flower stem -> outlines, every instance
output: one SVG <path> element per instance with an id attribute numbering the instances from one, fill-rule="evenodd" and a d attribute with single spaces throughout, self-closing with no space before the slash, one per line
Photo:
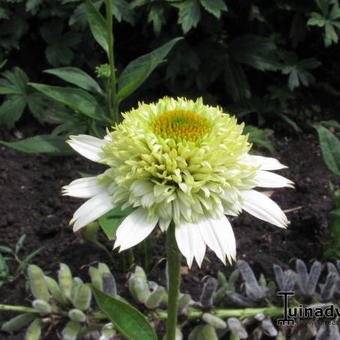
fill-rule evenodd
<path id="1" fill-rule="evenodd" d="M 108 81 L 107 90 L 108 102 L 110 114 L 110 118 L 115 122 L 119 122 L 119 109 L 117 99 L 117 93 L 116 74 L 114 54 L 114 43 L 112 9 L 112 0 L 105 0 L 106 12 L 106 19 L 108 39 L 108 59 L 110 67 L 110 77 Z"/>
<path id="2" fill-rule="evenodd" d="M 180 284 L 180 269 L 181 255 L 178 249 L 175 236 L 175 226 L 172 222 L 168 229 L 167 236 L 167 252 L 168 274 L 169 283 L 168 292 L 168 307 L 167 311 L 166 334 L 166 340 L 175 340 L 176 334 L 177 321 L 178 307 L 178 300 Z"/>

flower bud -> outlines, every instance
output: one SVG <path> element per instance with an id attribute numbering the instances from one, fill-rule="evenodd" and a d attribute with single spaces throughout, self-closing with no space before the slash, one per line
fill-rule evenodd
<path id="1" fill-rule="evenodd" d="M 102 291 L 103 289 L 103 282 L 102 277 L 98 269 L 94 267 L 90 267 L 89 270 L 89 274 L 91 278 L 91 282 L 95 288 L 96 288 Z"/>

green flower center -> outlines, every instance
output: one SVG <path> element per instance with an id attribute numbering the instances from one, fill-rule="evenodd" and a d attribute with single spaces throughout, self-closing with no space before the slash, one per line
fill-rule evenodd
<path id="1" fill-rule="evenodd" d="M 163 138 L 171 138 L 177 141 L 183 141 L 181 140 L 191 141 L 195 142 L 203 137 L 211 131 L 211 126 L 207 120 L 203 117 L 191 111 L 179 110 L 169 110 L 171 111 L 166 111 L 156 117 L 155 121 L 152 124 L 153 131 L 159 136 Z"/>

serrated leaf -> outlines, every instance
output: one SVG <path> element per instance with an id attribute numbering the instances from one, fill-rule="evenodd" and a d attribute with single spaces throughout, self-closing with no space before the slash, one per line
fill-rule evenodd
<path id="1" fill-rule="evenodd" d="M 116 232 L 120 224 L 122 223 L 126 216 L 127 216 L 135 209 L 131 208 L 130 208 L 122 210 L 121 209 L 120 207 L 116 207 L 99 218 L 98 222 L 100 226 L 106 235 L 109 240 L 113 240 L 115 238 Z"/>
<path id="2" fill-rule="evenodd" d="M 163 62 L 165 58 L 177 42 L 183 38 L 175 38 L 158 48 L 151 52 L 136 59 L 128 64 L 119 77 L 118 82 L 118 86 L 119 90 L 117 96 L 117 100 L 121 101 L 137 89 L 149 76 L 157 66 Z"/>
<path id="3" fill-rule="evenodd" d="M 200 6 L 198 2 L 198 0 L 186 0 L 186 1 L 178 5 L 179 9 L 179 13 L 178 22 L 182 27 L 183 32 L 186 33 L 190 31 L 191 29 L 196 27 L 200 19 L 201 14 L 200 10 Z"/>
<path id="4" fill-rule="evenodd" d="M 92 289 L 98 306 L 101 310 L 110 320 L 115 326 L 121 334 L 131 340 L 158 340 L 155 331 L 142 313 L 129 304 L 102 292 L 93 286 Z"/>
<path id="5" fill-rule="evenodd" d="M 15 142 L 10 142 L 0 141 L 0 144 L 2 144 L 13 149 L 27 153 L 42 153 L 52 155 L 70 155 L 74 154 L 71 148 L 65 142 L 65 138 L 58 136 L 42 135 L 38 135 L 33 137 L 22 140 Z"/>
<path id="6" fill-rule="evenodd" d="M 150 9 L 148 15 L 148 22 L 153 24 L 153 29 L 156 35 L 159 35 L 161 31 L 162 25 L 166 23 L 166 20 L 164 14 L 164 8 L 163 4 L 154 4 Z"/>
<path id="7" fill-rule="evenodd" d="M 324 127 L 319 125 L 314 125 L 318 133 L 319 139 L 320 144 L 324 161 L 328 167 L 335 175 L 340 176 L 340 141 L 334 134 Z"/>
<path id="8" fill-rule="evenodd" d="M 74 85 L 76 85 L 85 90 L 92 92 L 101 93 L 102 91 L 98 83 L 90 76 L 85 72 L 78 68 L 74 67 L 61 67 L 63 68 L 50 69 L 43 71 L 46 73 L 52 74 Z"/>
<path id="9" fill-rule="evenodd" d="M 53 99 L 67 106 L 76 111 L 96 120 L 101 120 L 105 119 L 105 117 L 102 109 L 99 105 L 96 99 L 91 95 L 83 90 L 75 88 L 62 87 L 56 86 L 50 86 L 42 84 L 34 83 L 29 83 L 32 87 Z"/>
<path id="10" fill-rule="evenodd" d="M 97 42 L 104 50 L 107 54 L 108 52 L 108 37 L 106 23 L 104 18 L 94 5 L 91 0 L 86 0 L 86 11 L 90 28 L 92 34 L 94 38 Z"/>
<path id="11" fill-rule="evenodd" d="M 127 1 L 123 0 L 116 0 L 112 2 L 112 10 L 114 17 L 118 20 L 116 21 L 121 22 L 123 20 L 133 25 L 134 24 L 134 20 L 132 8 L 130 8 L 129 4 Z"/>
<path id="12" fill-rule="evenodd" d="M 203 6 L 205 10 L 219 19 L 221 15 L 221 12 L 226 11 L 229 9 L 223 0 L 200 0 L 201 5 Z"/>

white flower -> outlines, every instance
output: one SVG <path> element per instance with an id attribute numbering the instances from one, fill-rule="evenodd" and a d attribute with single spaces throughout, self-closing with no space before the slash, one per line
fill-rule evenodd
<path id="1" fill-rule="evenodd" d="M 85 135 L 71 136 L 69 142 L 71 147 L 85 157 L 93 161 L 105 164 L 109 167 L 104 173 L 94 177 L 78 179 L 62 189 L 65 195 L 89 199 L 75 213 L 71 221 L 76 231 L 90 223 L 117 206 L 136 208 L 118 228 L 114 247 L 121 251 L 134 246 L 144 240 L 158 224 L 162 231 L 166 231 L 172 221 L 175 225 L 177 245 L 191 267 L 194 257 L 199 266 L 202 262 L 208 245 L 225 264 L 226 257 L 231 262 L 236 256 L 236 244 L 234 234 L 226 215 L 236 216 L 243 210 L 262 220 L 283 228 L 287 226 L 287 218 L 278 205 L 264 194 L 253 189 L 257 187 L 266 188 L 293 187 L 293 182 L 270 171 L 285 168 L 277 159 L 248 154 L 251 145 L 247 142 L 247 136 L 242 135 L 243 125 L 239 125 L 234 117 L 223 113 L 220 108 L 203 105 L 201 98 L 195 101 L 183 99 L 164 98 L 153 104 L 140 104 L 138 108 L 125 114 L 123 122 L 117 126 L 103 139 Z"/>

